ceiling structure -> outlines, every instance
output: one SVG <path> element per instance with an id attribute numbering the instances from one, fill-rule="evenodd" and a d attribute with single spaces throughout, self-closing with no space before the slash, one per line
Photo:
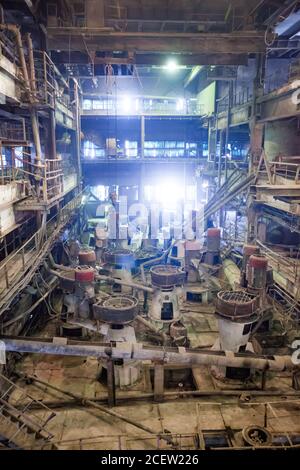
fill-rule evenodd
<path id="1" fill-rule="evenodd" d="M 42 2 L 38 0 L 6 0 L 1 3 L 12 12 L 24 4 L 24 15 L 27 11 L 31 13 L 47 34 L 48 49 L 55 52 L 55 60 L 64 63 L 87 63 L 101 64 L 110 60 L 115 63 L 160 64 L 164 59 L 164 55 L 172 53 L 180 55 L 180 62 L 184 65 L 206 65 L 207 63 L 225 65 L 245 63 L 245 58 L 250 54 L 262 53 L 266 50 L 265 31 L 279 21 L 283 20 L 298 7 L 299 2 L 294 0 L 216 0 L 209 2 L 201 0 L 153 0 L 149 2 L 145 0 L 56 0 Z"/>
<path id="2" fill-rule="evenodd" d="M 8 22 L 10 16 L 16 18 L 27 30 L 37 25 L 44 34 L 48 50 L 53 60 L 63 74 L 85 78 L 106 75 L 108 64 L 113 67 L 115 75 L 133 75 L 136 67 L 148 67 L 148 74 L 151 67 L 163 67 L 171 57 L 182 67 L 187 67 L 187 73 L 196 66 L 214 65 L 219 66 L 229 66 L 246 65 L 249 58 L 268 51 L 268 57 L 298 57 L 300 40 L 297 35 L 299 23 L 299 0 L 216 0 L 209 2 L 201 0 L 154 0 L 150 2 L 145 0 L 51 0 L 47 1 L 33 0 L 4 0 L 2 3 L 5 8 Z M 288 27 L 279 27 L 280 41 L 275 35 L 275 27 L 279 24 L 284 25 L 288 18 Z"/>

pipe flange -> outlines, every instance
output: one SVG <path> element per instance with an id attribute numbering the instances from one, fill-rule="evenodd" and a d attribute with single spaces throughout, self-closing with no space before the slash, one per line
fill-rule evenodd
<path id="1" fill-rule="evenodd" d="M 134 264 L 134 255 L 132 251 L 124 249 L 117 249 L 113 250 L 109 250 L 104 252 L 103 257 L 104 262 L 111 265 L 124 266 L 133 266 Z"/>
<path id="2" fill-rule="evenodd" d="M 185 272 L 183 268 L 173 265 L 160 265 L 152 267 L 150 270 L 152 284 L 157 287 L 170 288 L 180 285 L 184 284 L 185 278 Z"/>
<path id="3" fill-rule="evenodd" d="M 94 266 L 96 262 L 96 254 L 94 250 L 90 249 L 81 249 L 78 255 L 79 260 L 79 264 L 83 266 L 85 265 L 92 266 L 90 265 Z"/>
<path id="4" fill-rule="evenodd" d="M 258 314 L 259 304 L 259 297 L 252 294 L 243 290 L 239 291 L 222 291 L 217 294 L 216 314 L 222 317 L 228 318 L 234 321 L 238 321 L 239 320 L 243 321 L 252 319 L 255 320 L 255 318 Z"/>
<path id="5" fill-rule="evenodd" d="M 242 430 L 242 437 L 246 444 L 253 447 L 270 446 L 272 445 L 272 436 L 270 432 L 265 428 L 260 426 L 255 425 L 251 425 L 246 427 Z"/>
<path id="6" fill-rule="evenodd" d="M 132 296 L 120 295 L 116 296 L 113 296 L 107 299 L 102 299 L 97 302 L 93 305 L 94 318 L 101 321 L 112 324 L 124 324 L 132 322 L 138 314 L 138 299 Z"/>
<path id="7" fill-rule="evenodd" d="M 77 282 L 90 283 L 94 281 L 95 277 L 95 273 L 94 269 L 88 266 L 78 266 L 75 270 L 75 281 Z"/>

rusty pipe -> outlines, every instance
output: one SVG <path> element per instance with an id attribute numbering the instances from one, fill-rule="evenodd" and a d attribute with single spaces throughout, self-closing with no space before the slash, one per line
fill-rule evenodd
<path id="1" fill-rule="evenodd" d="M 166 344 L 168 340 L 168 336 L 162 331 L 161 331 L 140 315 L 139 315 L 135 317 L 135 320 L 139 321 L 142 324 L 147 328 L 154 333 L 158 335 L 162 338 L 163 342 L 163 344 Z"/>
<path id="2" fill-rule="evenodd" d="M 168 256 L 173 247 L 175 243 L 175 241 L 173 241 L 169 248 L 163 252 L 163 254 L 157 258 L 148 260 L 141 264 L 140 267 L 141 274 L 142 280 L 145 284 L 147 282 L 145 272 L 145 270 L 144 270 L 146 266 L 152 266 L 152 265 L 162 261 Z"/>
<path id="3" fill-rule="evenodd" d="M 154 289 L 150 287 L 146 286 L 142 284 L 126 281 L 112 277 L 101 275 L 96 275 L 94 279 L 102 281 L 101 280 L 114 283 L 115 284 L 117 284 L 133 288 L 134 289 L 141 290 L 145 292 L 152 293 L 154 292 Z"/>
<path id="4" fill-rule="evenodd" d="M 150 360 L 150 361 L 182 366 L 187 368 L 200 365 L 226 367 L 247 368 L 265 371 L 265 370 L 276 371 L 291 371 L 300 368 L 293 363 L 291 356 L 258 356 L 242 353 L 236 353 L 229 351 L 219 351 L 187 349 L 182 347 L 178 348 L 168 348 L 160 347 L 152 348 L 139 343 L 119 343 L 114 346 L 109 343 L 101 343 L 93 344 L 81 342 L 68 341 L 64 344 L 57 343 L 54 337 L 52 342 L 47 340 L 9 337 L 0 337 L 0 339 L 5 346 L 7 352 L 32 353 L 69 356 L 93 357 L 107 359 L 126 359 L 143 361 Z"/>
<path id="5" fill-rule="evenodd" d="M 34 381 L 70 397 L 75 403 L 79 401 L 83 406 L 88 407 L 92 407 L 102 412 L 111 416 L 127 423 L 145 432 L 150 434 L 155 435 L 168 442 L 175 445 L 172 440 L 171 436 L 166 436 L 162 433 L 159 433 L 152 429 L 126 416 L 120 414 L 112 410 L 102 406 L 94 401 L 88 399 L 83 396 L 76 394 L 72 393 L 69 391 L 60 388 L 42 380 L 34 376 L 29 376 L 31 375 L 24 376 L 20 374 L 21 377 Z"/>
<path id="6" fill-rule="evenodd" d="M 28 50 L 29 63 L 30 79 L 31 90 L 34 96 L 35 96 L 37 91 L 36 84 L 35 67 L 34 62 L 33 49 L 33 45 L 31 35 L 30 33 L 26 33 L 26 38 Z"/>

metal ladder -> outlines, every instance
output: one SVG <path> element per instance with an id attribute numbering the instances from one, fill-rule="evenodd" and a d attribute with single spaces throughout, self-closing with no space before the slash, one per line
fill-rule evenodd
<path id="1" fill-rule="evenodd" d="M 57 415 L 40 401 L 34 399 L 21 388 L 2 374 L 0 374 L 0 380 L 5 390 L 0 396 L 0 436 L 2 436 L 1 442 L 8 448 L 24 448 L 35 445 L 45 448 L 45 445 L 48 444 L 47 448 L 53 448 L 50 441 L 54 436 L 46 429 L 46 425 Z M 38 409 L 42 409 L 41 417 L 34 414 L 34 408 L 36 404 Z M 14 393 L 17 397 L 17 402 L 13 402 Z"/>

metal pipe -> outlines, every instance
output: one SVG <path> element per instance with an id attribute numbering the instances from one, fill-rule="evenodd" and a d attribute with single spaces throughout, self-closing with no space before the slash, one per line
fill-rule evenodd
<path id="1" fill-rule="evenodd" d="M 39 177 L 43 176 L 41 174 L 41 168 L 44 166 L 41 164 L 42 156 L 41 144 L 40 140 L 39 125 L 38 117 L 37 113 L 35 109 L 31 109 L 31 121 L 33 134 L 36 150 L 36 155 L 35 162 L 37 166 L 36 169 L 36 173 Z"/>
<path id="2" fill-rule="evenodd" d="M 53 256 L 50 252 L 48 256 L 48 257 L 50 264 L 53 269 L 55 269 L 63 271 L 69 271 L 69 272 L 74 270 L 74 268 L 67 266 L 62 265 L 55 263 Z M 49 270 L 49 267 L 48 268 Z"/>
<path id="3" fill-rule="evenodd" d="M 35 97 L 37 89 L 36 88 L 36 84 L 35 69 L 33 51 L 33 45 L 31 35 L 30 33 L 27 33 L 26 36 L 28 51 L 29 62 L 30 80 L 31 89 L 33 93 L 34 97 Z"/>
<path id="4" fill-rule="evenodd" d="M 235 290 L 240 286 L 240 281 L 241 273 L 239 268 L 238 267 L 232 260 L 228 259 L 224 259 L 223 262 L 223 266 L 224 274 L 228 281 L 232 289 Z"/>
<path id="5" fill-rule="evenodd" d="M 182 399 L 189 399 L 195 397 L 221 397 L 225 396 L 230 397 L 236 397 L 239 399 L 240 396 L 245 395 L 256 398 L 273 397 L 287 398 L 288 397 L 299 399 L 300 395 L 300 392 L 288 392 L 281 390 L 272 391 L 246 390 L 239 389 L 241 390 L 201 390 L 168 392 L 164 392 L 164 399 L 175 400 Z M 43 399 L 43 403 L 39 404 L 38 402 L 32 405 L 30 409 L 43 409 L 43 405 L 53 409 L 64 407 L 72 406 L 81 404 L 82 400 L 76 400 L 68 401 L 64 400 L 56 401 L 48 401 Z M 155 393 L 144 393 L 142 392 L 137 395 L 126 394 L 122 395 L 117 394 L 116 398 L 118 403 L 121 402 L 132 402 L 153 399 Z M 90 398 L 89 401 L 100 403 L 107 403 L 107 394 L 94 398 Z M 247 401 L 247 405 L 260 404 L 263 402 L 257 401 L 252 403 Z M 16 408 L 20 408 L 24 405 L 20 405 Z M 288 403 L 285 399 L 283 403 Z M 297 402 L 299 400 L 292 400 Z M 223 406 L 226 403 L 222 403 Z"/>
<path id="6" fill-rule="evenodd" d="M 49 283 L 49 288 L 42 297 L 39 298 L 27 311 L 23 312 L 19 315 L 11 320 L 6 322 L 1 325 L 2 330 L 10 326 L 16 322 L 20 320 L 30 313 L 42 303 L 47 297 L 57 286 L 56 281 L 55 283 L 52 279 Z"/>
<path id="7" fill-rule="evenodd" d="M 148 321 L 141 316 L 139 315 L 134 318 L 138 321 L 151 331 L 158 335 L 162 338 L 163 342 L 163 344 L 166 344 L 168 340 L 168 336 L 153 325 Z"/>
<path id="8" fill-rule="evenodd" d="M 101 275 L 96 275 L 95 278 L 97 280 L 101 280 L 129 287 L 131 287 L 134 289 L 142 290 L 142 291 L 150 293 L 154 293 L 154 289 L 150 287 L 146 286 L 142 284 L 126 281 L 112 277 Z"/>
<path id="9" fill-rule="evenodd" d="M 4 337 L 0 337 L 5 346 L 7 352 L 34 353 L 55 355 L 93 357 L 107 359 L 126 359 L 144 361 L 149 360 L 155 362 L 161 362 L 171 365 L 177 364 L 186 367 L 202 365 L 211 366 L 245 368 L 260 370 L 283 371 L 291 371 L 299 368 L 299 366 L 294 364 L 290 356 L 258 356 L 241 353 L 234 353 L 230 351 L 192 350 L 194 349 L 157 347 L 153 349 L 140 343 L 119 343 L 115 346 L 108 343 L 89 343 L 68 341 L 64 344 L 57 344 L 54 337 L 52 342 L 41 339 L 33 339 L 14 337 Z"/>
<path id="10" fill-rule="evenodd" d="M 146 277 L 144 269 L 147 266 L 152 266 L 152 265 L 162 261 L 167 257 L 173 247 L 174 243 L 175 245 L 175 240 L 168 249 L 164 251 L 162 255 L 160 257 L 146 261 L 140 265 L 141 275 L 143 283 L 147 283 Z"/>
<path id="11" fill-rule="evenodd" d="M 99 410 L 104 413 L 114 417 L 142 430 L 153 435 L 155 435 L 168 442 L 173 444 L 171 436 L 164 436 L 163 434 L 159 433 L 152 429 L 142 424 L 116 412 L 112 410 L 102 406 L 97 403 L 77 394 L 72 393 L 52 385 L 33 376 L 28 375 L 30 376 L 26 376 L 28 379 L 36 382 L 51 388 L 70 397 L 74 400 L 79 401 L 84 406 L 89 406 Z"/>

